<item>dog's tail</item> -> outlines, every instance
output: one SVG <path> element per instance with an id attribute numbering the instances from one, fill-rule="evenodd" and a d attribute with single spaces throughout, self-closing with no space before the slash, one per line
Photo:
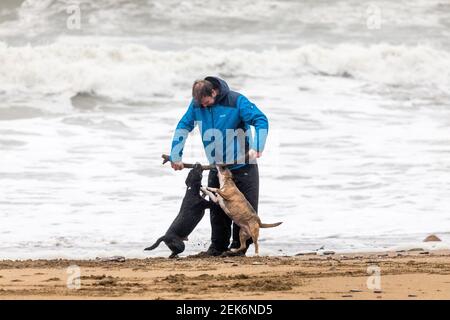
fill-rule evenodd
<path id="1" fill-rule="evenodd" d="M 145 251 L 149 251 L 154 249 L 158 247 L 161 242 L 165 240 L 165 236 L 160 237 L 152 246 L 151 246 L 144 249 Z"/>
<path id="2" fill-rule="evenodd" d="M 262 223 L 261 222 L 259 226 L 262 228 L 269 228 L 276 227 L 282 224 L 282 222 L 278 222 L 276 223 L 268 224 Z"/>

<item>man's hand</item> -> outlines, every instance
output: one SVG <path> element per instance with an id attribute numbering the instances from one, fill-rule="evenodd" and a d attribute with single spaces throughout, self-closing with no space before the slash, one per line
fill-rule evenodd
<path id="1" fill-rule="evenodd" d="M 178 162 L 171 162 L 171 166 L 175 171 L 180 170 L 182 170 L 184 168 L 184 164 L 180 161 Z"/>
<path id="2" fill-rule="evenodd" d="M 257 159 L 255 158 L 260 158 L 262 156 L 262 152 L 257 152 L 256 150 L 252 149 L 250 149 L 248 154 L 249 156 L 249 160 L 251 161 Z"/>

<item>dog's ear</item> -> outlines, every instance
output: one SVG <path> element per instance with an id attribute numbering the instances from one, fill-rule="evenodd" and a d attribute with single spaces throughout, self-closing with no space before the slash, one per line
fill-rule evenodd
<path id="1" fill-rule="evenodd" d="M 185 182 L 186 186 L 188 186 L 189 187 L 192 183 L 194 171 L 194 169 L 191 169 L 186 177 Z"/>

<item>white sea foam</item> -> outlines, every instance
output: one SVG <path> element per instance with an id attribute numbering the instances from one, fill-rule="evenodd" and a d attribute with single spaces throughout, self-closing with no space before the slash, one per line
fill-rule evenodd
<path id="1" fill-rule="evenodd" d="M 187 85 L 193 79 L 213 71 L 226 77 L 259 78 L 297 78 L 310 75 L 321 75 L 353 78 L 361 81 L 383 85 L 428 88 L 448 93 L 450 86 L 450 53 L 424 46 L 409 47 L 383 44 L 370 46 L 352 45 L 340 45 L 333 48 L 326 48 L 314 45 L 308 45 L 292 50 L 280 50 L 274 49 L 257 52 L 245 50 L 224 50 L 195 48 L 183 51 L 155 51 L 139 45 L 127 45 L 120 47 L 101 45 L 78 45 L 56 44 L 41 46 L 9 47 L 4 43 L 0 43 L 0 59 L 3 63 L 0 73 L 0 81 L 3 91 L 7 94 L 28 93 L 55 94 L 65 94 L 72 96 L 80 92 L 94 93 L 116 99 L 138 100 L 158 95 L 170 97 L 173 93 L 172 86 Z"/>

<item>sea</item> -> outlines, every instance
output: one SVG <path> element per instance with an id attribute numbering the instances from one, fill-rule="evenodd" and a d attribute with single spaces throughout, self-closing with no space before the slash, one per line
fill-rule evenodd
<path id="1" fill-rule="evenodd" d="M 217 76 L 227 81 L 231 89 L 244 94 L 268 116 L 270 126 L 266 148 L 258 162 L 260 174 L 259 215 L 264 223 L 283 222 L 279 227 L 260 230 L 260 254 L 280 256 L 323 250 L 345 252 L 400 250 L 411 248 L 438 249 L 450 247 L 450 0 L 346 0 L 226 0 L 0 0 L 0 259 L 78 258 L 89 259 L 119 255 L 129 258 L 164 257 L 171 253 L 164 244 L 150 252 L 142 250 L 163 234 L 178 213 L 186 188 L 187 170 L 175 171 L 162 163 L 161 154 L 169 153 L 174 129 L 190 103 L 192 82 L 207 76 Z M 187 241 L 184 256 L 206 250 L 210 243 L 209 210 Z M 207 163 L 197 127 L 188 138 L 183 161 Z M 434 233 L 443 241 L 423 244 L 424 237 Z"/>

